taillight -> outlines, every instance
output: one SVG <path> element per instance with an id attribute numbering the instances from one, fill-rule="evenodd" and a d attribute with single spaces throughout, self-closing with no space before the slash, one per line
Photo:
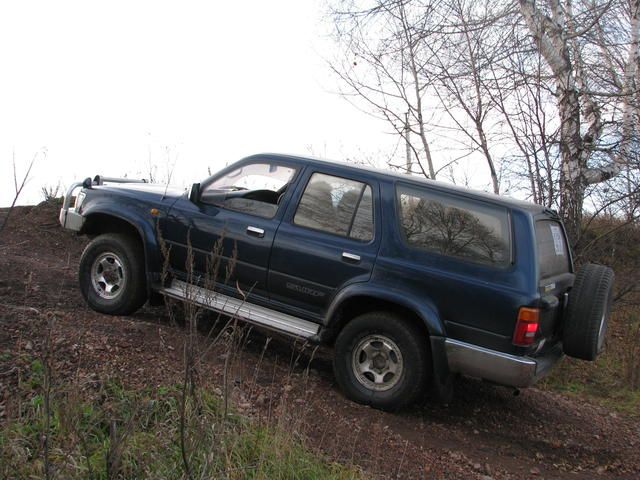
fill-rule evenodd
<path id="1" fill-rule="evenodd" d="M 513 337 L 513 345 L 526 346 L 531 345 L 534 341 L 539 324 L 539 308 L 522 307 L 519 309 L 517 321 Z"/>

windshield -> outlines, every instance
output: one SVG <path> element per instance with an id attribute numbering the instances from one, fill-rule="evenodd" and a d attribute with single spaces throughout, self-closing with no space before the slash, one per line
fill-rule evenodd
<path id="1" fill-rule="evenodd" d="M 278 191 L 288 183 L 293 176 L 295 170 L 292 168 L 276 164 L 258 163 L 243 166 L 232 171 L 218 179 L 208 186 L 206 190 L 267 190 Z"/>

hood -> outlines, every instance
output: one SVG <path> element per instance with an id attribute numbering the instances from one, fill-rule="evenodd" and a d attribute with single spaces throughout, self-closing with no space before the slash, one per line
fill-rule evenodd
<path id="1" fill-rule="evenodd" d="M 91 188 L 105 192 L 111 192 L 153 202 L 172 203 L 177 199 L 187 194 L 186 189 L 181 187 L 161 184 L 135 183 L 124 183 L 120 184 L 115 183 L 106 185 L 96 186 Z"/>

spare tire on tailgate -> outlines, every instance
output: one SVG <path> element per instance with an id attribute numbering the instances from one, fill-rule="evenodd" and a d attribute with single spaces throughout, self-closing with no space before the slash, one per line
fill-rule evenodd
<path id="1" fill-rule="evenodd" d="M 592 264 L 585 264 L 577 273 L 573 287 L 569 294 L 569 300 L 563 324 L 563 334 L 562 338 L 564 353 L 572 357 L 587 360 L 594 360 L 602 349 L 612 302 L 614 273 L 610 268 L 604 266 Z"/>

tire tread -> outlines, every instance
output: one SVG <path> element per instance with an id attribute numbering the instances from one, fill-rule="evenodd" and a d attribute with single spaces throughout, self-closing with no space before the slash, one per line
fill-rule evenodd
<path id="1" fill-rule="evenodd" d="M 614 278 L 614 272 L 609 268 L 601 265 L 587 264 L 582 267 L 576 277 L 573 288 L 569 295 L 569 301 L 564 320 L 563 333 L 563 349 L 566 354 L 573 357 L 586 360 L 594 360 L 598 353 L 597 347 L 601 315 L 604 310 L 607 317 L 610 309 L 611 291 Z"/>
<path id="2" fill-rule="evenodd" d="M 431 370 L 431 359 L 428 347 L 428 339 L 416 325 L 403 319 L 393 312 L 377 311 L 365 313 L 353 319 L 342 329 L 335 343 L 334 370 L 337 382 L 346 396 L 357 402 L 385 410 L 392 411 L 404 408 L 417 400 L 424 393 Z M 378 332 L 394 337 L 394 341 L 401 339 L 401 343 L 405 345 L 406 349 L 402 354 L 405 359 L 405 368 L 410 378 L 409 381 L 404 381 L 401 387 L 394 387 L 391 391 L 381 392 L 364 393 L 364 388 L 353 384 L 356 380 L 351 380 L 348 370 L 350 359 L 346 359 L 346 365 L 344 355 L 350 355 L 349 345 L 353 346 L 358 335 L 363 332 Z M 409 357 L 415 357 L 412 362 L 408 363 Z"/>
<path id="3" fill-rule="evenodd" d="M 138 310 L 147 301 L 146 278 L 144 264 L 139 261 L 144 258 L 144 252 L 142 246 L 138 240 L 130 235 L 119 233 L 107 233 L 98 236 L 87 245 L 82 254 L 80 262 L 79 280 L 81 293 L 91 308 L 101 313 L 116 315 L 128 315 Z M 100 301 L 91 290 L 90 281 L 87 277 L 88 271 L 91 267 L 92 260 L 99 251 L 106 246 L 111 249 L 119 250 L 127 262 L 130 273 L 126 290 L 120 298 L 111 303 Z"/>

